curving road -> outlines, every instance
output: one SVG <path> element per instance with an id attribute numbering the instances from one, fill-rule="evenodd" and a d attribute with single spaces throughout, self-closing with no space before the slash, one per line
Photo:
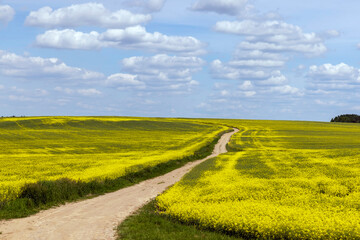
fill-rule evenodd
<path id="1" fill-rule="evenodd" d="M 5 240 L 65 240 L 116 239 L 115 230 L 119 223 L 138 209 L 169 187 L 178 181 L 195 166 L 206 160 L 227 152 L 226 145 L 230 140 L 231 136 L 239 130 L 234 128 L 234 132 L 224 134 L 216 145 L 212 154 L 204 159 L 191 162 L 182 167 L 164 175 L 145 181 L 133 186 L 129 187 L 91 199 L 68 204 L 41 212 L 37 214 L 26 218 L 0 222 L 0 239 Z"/>

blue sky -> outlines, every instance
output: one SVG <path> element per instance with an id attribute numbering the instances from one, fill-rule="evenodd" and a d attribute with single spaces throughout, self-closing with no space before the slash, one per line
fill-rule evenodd
<path id="1" fill-rule="evenodd" d="M 91 2 L 80 0 L 53 1 L 41 0 L 35 2 L 22 0 L 3 1 L 0 6 L 0 115 L 46 116 L 51 115 L 101 115 L 171 117 L 194 117 L 303 120 L 327 121 L 336 115 L 346 113 L 360 113 L 360 32 L 358 28 L 360 1 L 333 1 L 235 0 L 126 0 Z"/>

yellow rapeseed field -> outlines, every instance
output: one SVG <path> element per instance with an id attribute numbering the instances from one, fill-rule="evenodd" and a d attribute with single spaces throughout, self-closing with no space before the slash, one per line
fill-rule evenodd
<path id="1" fill-rule="evenodd" d="M 193 122 L 184 120 L 168 119 L 101 117 L 31 117 L 27 118 L 0 118 L 0 202 L 16 198 L 22 186 L 27 183 L 32 183 L 41 180 L 53 180 L 64 178 L 86 181 L 105 178 L 113 179 L 149 166 L 153 166 L 159 163 L 183 158 L 191 155 L 196 151 L 213 140 L 218 133 L 227 128 L 219 126 Z"/>
<path id="2" fill-rule="evenodd" d="M 182 180 L 157 198 L 157 204 L 162 214 L 166 214 L 185 222 L 194 223 L 203 227 L 248 237 L 271 239 L 360 239 L 360 124 L 277 121 L 213 120 L 211 121 L 238 127 L 241 131 L 233 137 L 229 146 L 230 152 L 199 165 Z"/>

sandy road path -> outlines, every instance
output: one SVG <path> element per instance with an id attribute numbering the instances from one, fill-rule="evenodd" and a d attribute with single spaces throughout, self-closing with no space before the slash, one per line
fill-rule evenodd
<path id="1" fill-rule="evenodd" d="M 206 160 L 226 152 L 226 145 L 234 133 L 238 131 L 236 128 L 234 132 L 224 134 L 216 145 L 212 154 L 204 159 L 189 163 L 182 167 L 162 176 L 142 182 L 136 185 L 129 187 L 91 199 L 68 204 L 41 212 L 35 215 L 26 218 L 0 222 L 0 240 L 80 240 L 103 239 L 115 239 L 115 229 L 119 223 L 136 210 L 143 206 L 147 202 L 181 179 L 183 175 L 190 171 L 193 167 Z"/>

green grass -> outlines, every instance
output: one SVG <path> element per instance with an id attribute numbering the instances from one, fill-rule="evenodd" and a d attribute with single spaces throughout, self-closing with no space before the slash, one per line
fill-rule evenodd
<path id="1" fill-rule="evenodd" d="M 241 239 L 234 236 L 225 235 L 221 233 L 199 228 L 195 225 L 187 225 L 167 217 L 159 215 L 156 211 L 155 201 L 152 201 L 146 205 L 133 215 L 127 218 L 118 228 L 118 240 L 183 240 L 196 240 L 200 239 L 209 240 L 230 240 Z"/>

